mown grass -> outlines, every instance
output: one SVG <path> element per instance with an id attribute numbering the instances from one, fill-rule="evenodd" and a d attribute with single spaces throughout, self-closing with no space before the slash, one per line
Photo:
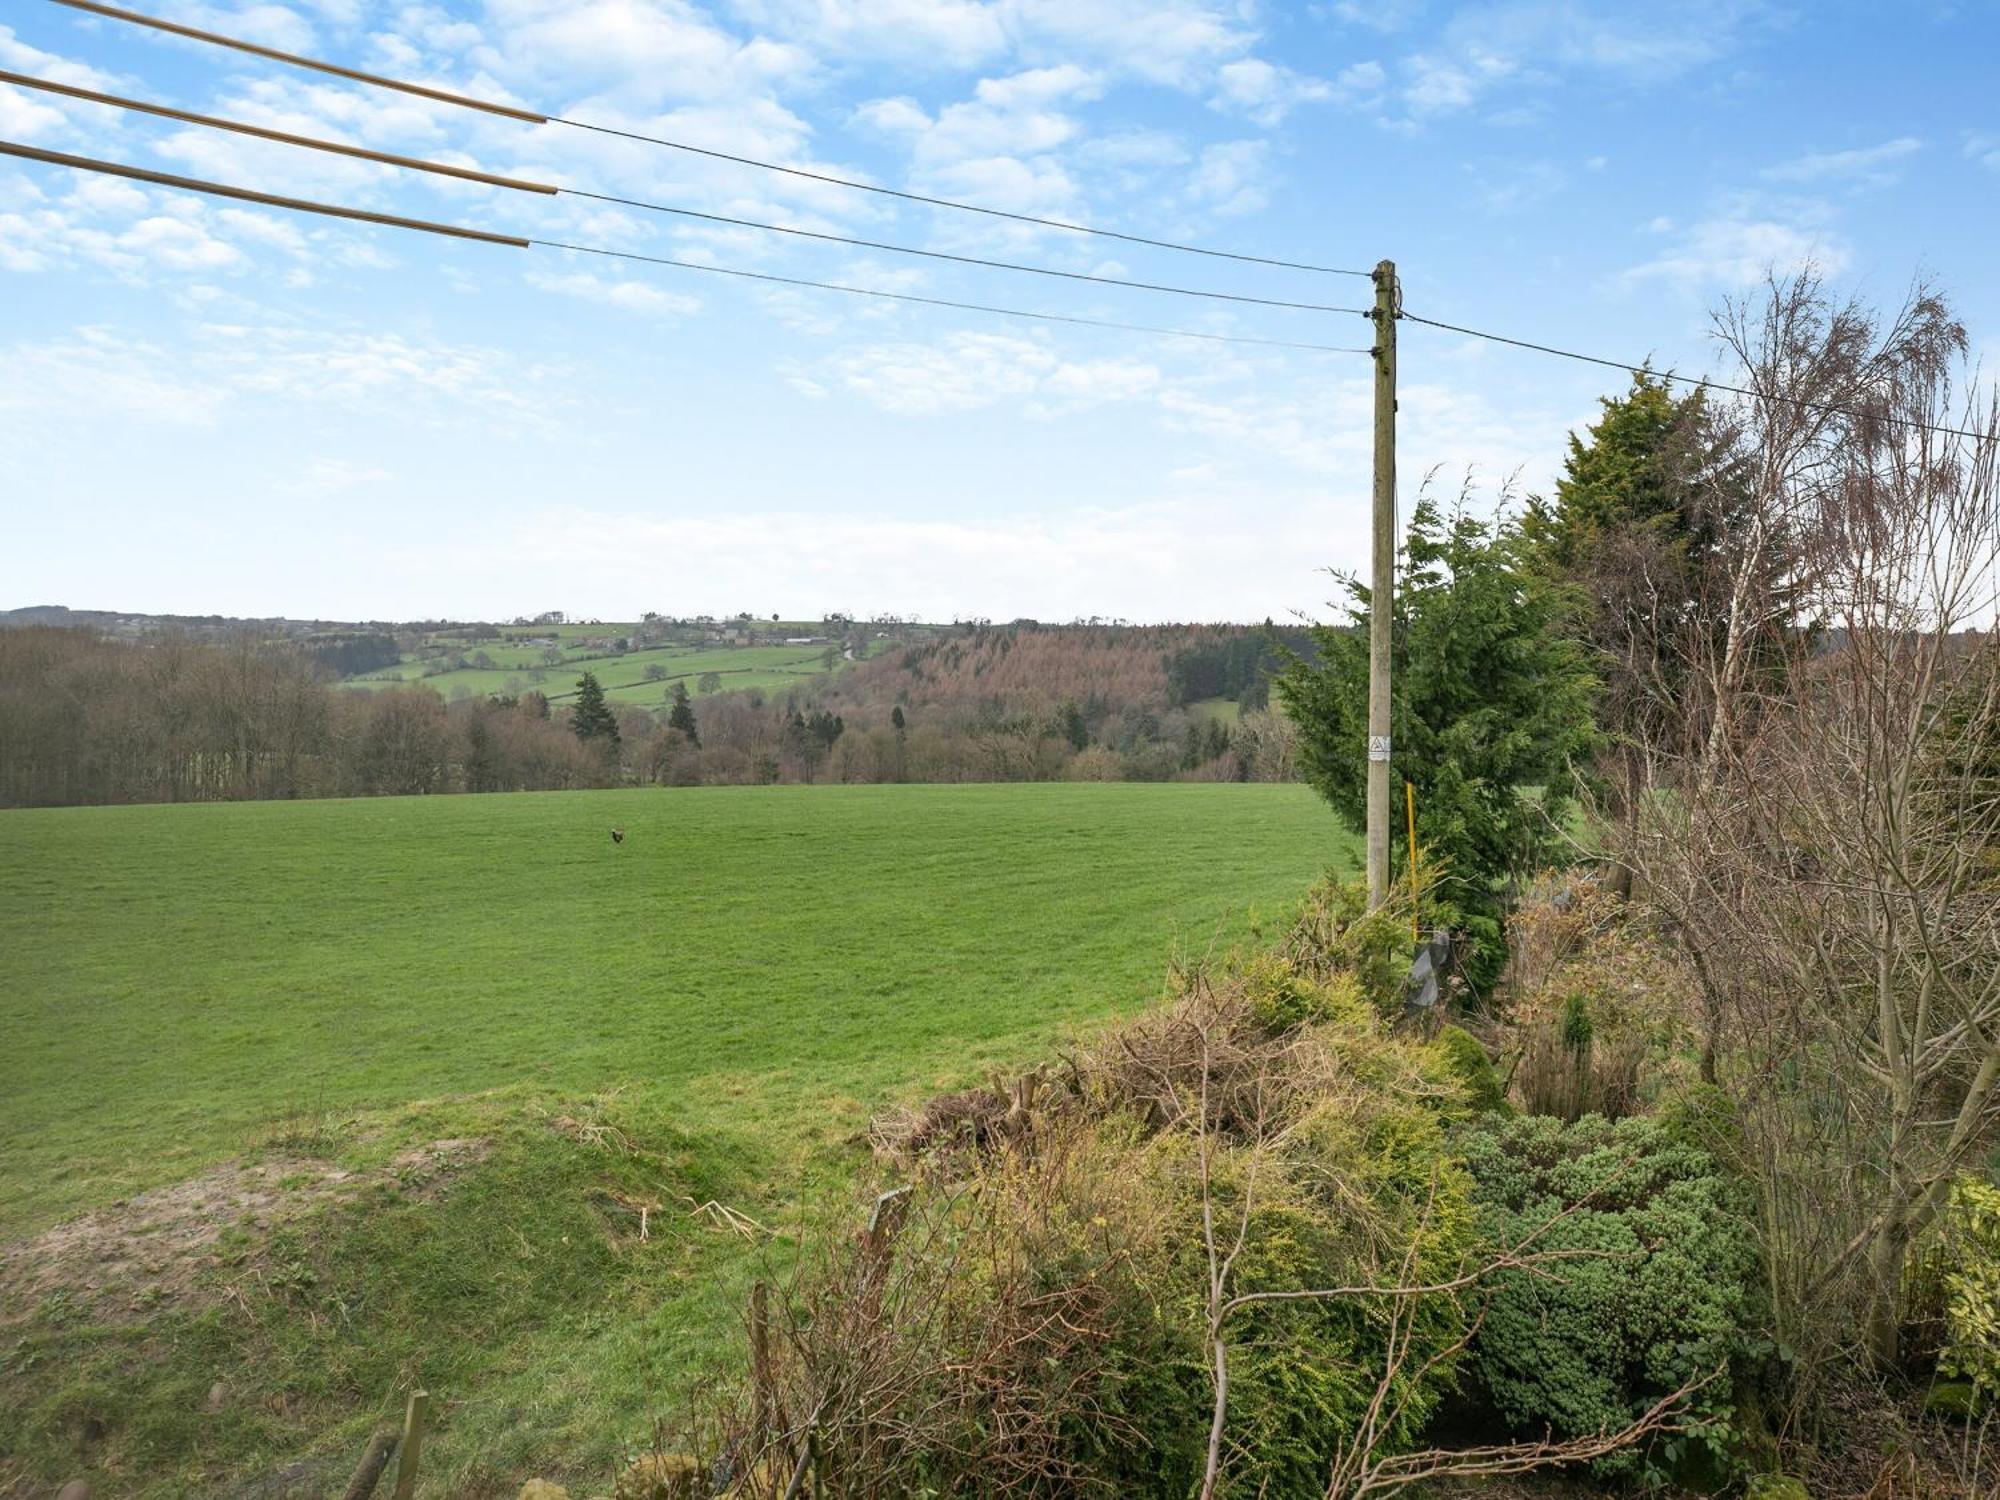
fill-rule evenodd
<path id="1" fill-rule="evenodd" d="M 1172 949 L 1229 942 L 1354 851 L 1320 803 L 1297 786 L 1041 786 L 729 788 L 0 813 L 0 1243 L 248 1152 L 319 1153 L 366 1174 L 430 1139 L 476 1135 L 492 1153 L 423 1192 L 388 1186 L 230 1242 L 199 1278 L 208 1295 L 139 1322 L 86 1309 L 0 1309 L 0 1483 L 33 1493 L 80 1465 L 120 1494 L 169 1494 L 313 1454 L 338 1467 L 402 1382 L 421 1378 L 448 1402 L 434 1461 L 441 1494 L 490 1494 L 527 1471 L 600 1473 L 731 1322 L 753 1268 L 772 1255 L 683 1210 L 714 1197 L 781 1227 L 849 1180 L 874 1110 L 1036 1054 L 1052 1033 L 1140 1003 L 1156 992 Z M 564 1115 L 614 1124 L 610 1147 L 551 1128 Z M 663 1205 L 642 1243 L 619 1195 Z M 233 1388 L 219 1414 L 202 1396 L 217 1379 Z"/>

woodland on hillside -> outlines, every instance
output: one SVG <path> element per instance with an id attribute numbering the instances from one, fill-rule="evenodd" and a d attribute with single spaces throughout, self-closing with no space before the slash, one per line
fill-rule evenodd
<path id="1" fill-rule="evenodd" d="M 28 805 L 535 790 L 634 785 L 1081 780 L 1285 780 L 1293 775 L 1293 737 L 1286 721 L 1263 706 L 1283 645 L 1280 633 L 1257 627 L 1048 626 L 1022 623 L 957 627 L 840 668 L 790 691 L 680 691 L 661 712 L 615 703 L 583 715 L 583 697 L 554 704 L 540 691 L 446 699 L 422 683 L 336 687 L 341 666 L 378 667 L 395 640 L 382 632 L 275 638 L 248 630 L 218 641 L 172 632 L 127 639 L 82 626 L 35 625 L 0 631 L 0 804 Z M 550 687 L 597 682 L 588 662 L 549 669 Z"/>

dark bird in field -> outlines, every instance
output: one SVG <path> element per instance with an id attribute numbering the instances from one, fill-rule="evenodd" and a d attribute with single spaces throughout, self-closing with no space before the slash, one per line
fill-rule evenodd
<path id="1" fill-rule="evenodd" d="M 611 838 L 614 844 L 621 844 L 626 834 L 622 828 L 614 828 L 610 830 Z"/>

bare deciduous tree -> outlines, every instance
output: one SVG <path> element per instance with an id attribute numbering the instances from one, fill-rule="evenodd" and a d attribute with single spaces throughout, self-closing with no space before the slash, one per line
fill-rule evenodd
<path id="1" fill-rule="evenodd" d="M 1646 825 L 1629 852 L 1649 898 L 1669 919 L 1700 978 L 1707 1009 L 1706 1069 L 1740 1101 L 1763 1191 L 1762 1232 L 1781 1335 L 1805 1348 L 1845 1295 L 1878 1359 L 1895 1357 L 1907 1248 L 1934 1218 L 1951 1175 L 2000 1120 L 2000 897 L 1993 858 L 2000 793 L 2000 655 L 1991 632 L 2000 530 L 2000 417 L 1964 369 L 1965 335 L 1940 298 L 1923 287 L 1886 323 L 1855 305 L 1836 306 L 1810 275 L 1773 283 L 1758 303 L 1726 310 L 1719 331 L 1755 396 L 1733 409 L 1736 496 L 1697 617 L 1679 631 L 1701 731 L 1651 744 Z"/>

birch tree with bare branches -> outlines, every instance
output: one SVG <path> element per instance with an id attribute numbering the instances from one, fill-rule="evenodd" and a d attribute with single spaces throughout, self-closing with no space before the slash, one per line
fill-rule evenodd
<path id="1" fill-rule="evenodd" d="M 1896 1359 L 1908 1247 L 1935 1219 L 1951 1176 L 2000 1124 L 2000 883 L 1994 863 L 2000 694 L 1994 587 L 2000 548 L 2000 413 L 1966 362 L 1966 335 L 1941 297 L 1922 286 L 1887 320 L 1855 304 L 1837 305 L 1809 273 L 1723 312 L 1717 330 L 1751 395 L 1728 412 L 1739 494 L 1695 618 L 1679 630 L 1699 733 L 1661 736 L 1649 748 L 1646 827 L 1629 852 L 1646 897 L 1667 916 L 1700 977 L 1708 1020 L 1705 1067 L 1739 1102 L 1762 1189 L 1761 1232 L 1781 1336 L 1806 1345 L 1842 1303 L 1878 1361 Z"/>

